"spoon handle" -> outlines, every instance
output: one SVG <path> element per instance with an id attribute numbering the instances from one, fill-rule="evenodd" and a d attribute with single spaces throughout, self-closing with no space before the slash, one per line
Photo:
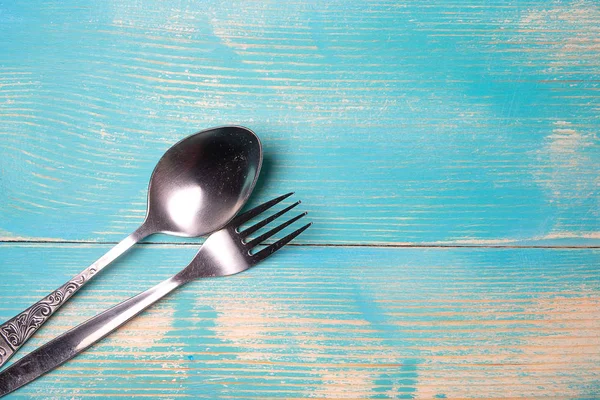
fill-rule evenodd
<path id="1" fill-rule="evenodd" d="M 0 397 L 4 396 L 34 380 L 76 356 L 124 324 L 150 306 L 177 288 L 188 282 L 175 276 L 166 280 L 155 286 L 99 314 L 56 338 L 28 354 L 0 373 Z"/>
<path id="2" fill-rule="evenodd" d="M 116 245 L 110 250 L 87 268 L 60 287 L 42 299 L 0 326 L 0 368 L 4 365 L 33 334 L 65 303 L 80 289 L 105 267 L 142 239 L 151 234 L 147 227 L 143 224 L 135 231 Z"/>

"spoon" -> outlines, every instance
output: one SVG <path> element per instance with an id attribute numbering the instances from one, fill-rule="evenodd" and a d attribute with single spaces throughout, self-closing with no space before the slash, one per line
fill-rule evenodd
<path id="1" fill-rule="evenodd" d="M 0 326 L 0 368 L 25 343 L 49 317 L 100 271 L 139 241 L 155 233 L 163 233 L 183 237 L 195 237 L 205 235 L 224 227 L 245 204 L 255 185 L 262 163 L 262 146 L 257 136 L 247 128 L 236 126 L 225 126 L 201 131 L 176 143 L 162 156 L 152 174 L 149 185 L 147 215 L 141 226 L 83 271 L 41 300 Z"/>

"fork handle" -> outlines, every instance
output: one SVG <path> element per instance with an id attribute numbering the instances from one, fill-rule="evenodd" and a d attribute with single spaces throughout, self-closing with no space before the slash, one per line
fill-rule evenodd
<path id="1" fill-rule="evenodd" d="M 138 229 L 115 246 L 90 266 L 44 298 L 17 315 L 0 326 L 0 368 L 9 360 L 30 337 L 64 304 L 80 289 L 105 267 L 125 252 L 140 240 L 153 232 L 143 223 Z"/>
<path id="2" fill-rule="evenodd" d="M 174 290 L 188 282 L 176 276 L 166 280 L 155 286 L 99 314 L 40 347 L 18 361 L 0 374 L 0 397 L 10 393 L 71 359 L 123 325 L 138 314 Z"/>

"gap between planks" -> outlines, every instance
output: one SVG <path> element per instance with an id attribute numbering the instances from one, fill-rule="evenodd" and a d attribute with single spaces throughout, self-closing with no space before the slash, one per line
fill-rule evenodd
<path id="1" fill-rule="evenodd" d="M 600 245 L 536 245 L 482 244 L 454 244 L 450 243 L 446 244 L 409 244 L 405 243 L 393 244 L 365 244 L 355 243 L 341 244 L 319 243 L 291 243 L 286 246 L 307 247 L 325 247 L 348 248 L 446 248 L 450 249 L 457 248 L 468 248 L 481 249 L 485 248 L 498 249 L 600 249 Z M 66 244 L 95 245 L 101 246 L 106 245 L 115 245 L 119 243 L 115 241 L 88 241 L 84 240 L 80 241 L 74 240 L 43 240 L 5 239 L 0 241 L 0 245 L 5 244 L 53 244 L 57 245 Z M 204 242 L 174 242 L 162 241 L 158 242 L 140 241 L 137 245 L 180 246 L 198 246 Z M 267 241 L 260 245 L 267 246 L 274 242 Z"/>

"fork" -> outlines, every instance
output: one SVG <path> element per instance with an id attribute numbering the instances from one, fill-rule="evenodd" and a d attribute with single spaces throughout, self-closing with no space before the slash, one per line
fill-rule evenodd
<path id="1" fill-rule="evenodd" d="M 141 312 L 174 290 L 192 281 L 202 278 L 230 276 L 245 271 L 276 252 L 309 227 L 311 223 L 305 225 L 257 252 L 252 252 L 257 245 L 295 222 L 307 214 L 305 211 L 284 223 L 253 239 L 247 240 L 249 236 L 297 206 L 300 200 L 242 231 L 241 226 L 294 193 L 288 193 L 258 206 L 236 217 L 224 228 L 210 235 L 188 266 L 172 277 L 145 291 L 103 312 L 54 339 L 16 362 L 12 366 L 0 373 L 0 397 L 5 395 L 27 384 L 79 354 L 121 326 Z"/>

